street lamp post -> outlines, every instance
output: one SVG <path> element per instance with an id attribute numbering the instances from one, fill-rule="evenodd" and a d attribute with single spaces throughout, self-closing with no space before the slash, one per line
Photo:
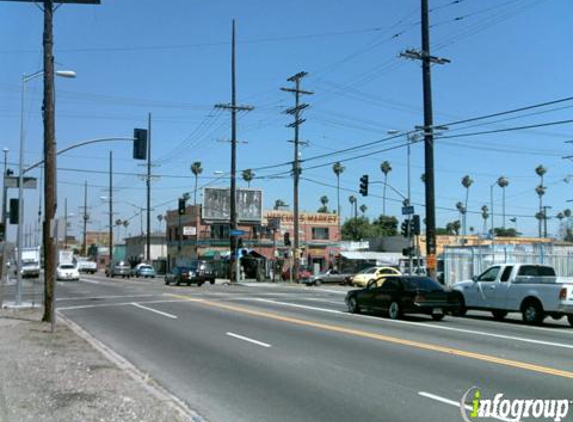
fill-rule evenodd
<path id="1" fill-rule="evenodd" d="M 8 278 L 6 262 L 7 256 L 7 227 L 6 223 L 7 217 L 7 190 L 6 186 L 7 168 L 7 155 L 10 149 L 6 148 L 3 148 L 4 158 L 4 167 L 3 188 L 2 211 L 1 221 L 4 229 L 4 239 L 2 267 L 2 275 L 6 274 L 6 283 L 8 283 Z"/>
<path id="2" fill-rule="evenodd" d="M 44 75 L 44 71 L 42 70 L 29 75 L 23 75 L 21 80 L 22 84 L 21 93 L 21 105 L 20 128 L 20 142 L 18 186 L 18 215 L 17 238 L 17 262 L 18 260 L 17 273 L 16 304 L 21 305 L 22 287 L 22 280 L 21 276 L 22 262 L 23 228 L 24 211 L 23 190 L 23 180 L 24 170 L 23 166 L 24 156 L 25 134 L 24 127 L 25 124 L 24 119 L 25 105 L 26 83 L 34 79 Z M 67 70 L 55 71 L 56 76 L 68 78 L 75 78 L 76 75 L 74 71 Z"/>

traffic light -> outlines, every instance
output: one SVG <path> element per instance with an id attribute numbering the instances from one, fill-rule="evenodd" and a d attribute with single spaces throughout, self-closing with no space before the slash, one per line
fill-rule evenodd
<path id="1" fill-rule="evenodd" d="M 178 214 L 181 215 L 185 215 L 186 202 L 184 198 L 179 198 L 178 207 Z"/>
<path id="2" fill-rule="evenodd" d="M 363 175 L 360 179 L 360 194 L 364 196 L 368 196 L 368 190 L 369 180 L 369 176 L 367 175 Z"/>
<path id="3" fill-rule="evenodd" d="M 408 247 L 403 249 L 402 250 L 402 255 L 407 257 L 412 256 L 416 253 L 414 253 L 414 248 L 412 247 Z"/>
<path id="4" fill-rule="evenodd" d="M 2 223 L 0 223 L 0 241 L 4 241 L 5 239 L 5 225 Z"/>
<path id="5" fill-rule="evenodd" d="M 19 222 L 19 202 L 18 198 L 11 198 L 10 200 L 9 211 L 9 215 L 10 223 L 13 224 L 18 224 Z"/>
<path id="6" fill-rule="evenodd" d="M 140 129 L 136 128 L 134 130 L 133 157 L 134 159 L 145 160 L 147 159 L 147 145 L 148 131 L 145 129 Z"/>
<path id="7" fill-rule="evenodd" d="M 416 236 L 420 235 L 420 216 L 418 215 L 413 215 L 411 222 L 412 222 L 412 234 Z"/>
<path id="8" fill-rule="evenodd" d="M 290 237 L 290 233 L 285 231 L 283 241 L 284 239 L 284 245 L 286 246 L 290 246 L 291 244 Z"/>
<path id="9" fill-rule="evenodd" d="M 409 221 L 408 220 L 404 220 L 401 225 L 401 232 L 402 236 L 407 237 L 409 237 L 410 229 Z"/>

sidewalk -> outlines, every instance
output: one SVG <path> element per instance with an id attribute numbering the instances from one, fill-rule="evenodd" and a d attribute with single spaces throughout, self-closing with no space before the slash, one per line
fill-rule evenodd
<path id="1" fill-rule="evenodd" d="M 13 310 L 2 309 L 0 313 L 0 422 L 41 421 L 51 422 L 72 421 L 105 421 L 116 422 L 133 421 L 166 422 L 203 421 L 201 417 L 196 416 L 149 379 L 137 379 L 135 367 L 131 373 L 120 367 L 72 330 L 62 320 L 58 321 L 55 333 L 50 333 L 50 324 L 40 322 L 42 313 L 39 309 Z"/>

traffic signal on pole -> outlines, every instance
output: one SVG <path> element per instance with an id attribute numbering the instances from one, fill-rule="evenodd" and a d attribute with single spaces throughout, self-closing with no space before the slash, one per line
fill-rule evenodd
<path id="1" fill-rule="evenodd" d="M 363 175 L 360 179 L 360 194 L 364 196 L 368 196 L 368 190 L 369 180 L 369 176 L 367 175 Z"/>
<path id="2" fill-rule="evenodd" d="M 19 222 L 19 202 L 18 198 L 11 198 L 10 200 L 9 211 L 9 215 L 10 223 L 13 224 L 18 224 Z"/>
<path id="3" fill-rule="evenodd" d="M 145 129 L 140 129 L 136 128 L 134 130 L 133 157 L 134 159 L 145 160 L 147 159 L 147 145 L 148 131 Z"/>
<path id="4" fill-rule="evenodd" d="M 5 239 L 5 225 L 2 223 L 0 223 L 0 241 L 4 241 Z"/>
<path id="5" fill-rule="evenodd" d="M 401 232 L 402 236 L 407 237 L 409 237 L 410 229 L 409 221 L 408 220 L 404 220 L 401 225 Z"/>
<path id="6" fill-rule="evenodd" d="M 409 247 L 402 249 L 402 252 L 403 256 L 407 256 L 407 257 L 415 255 L 414 254 L 414 248 L 412 247 Z"/>
<path id="7" fill-rule="evenodd" d="M 413 235 L 417 236 L 420 235 L 421 230 L 420 229 L 420 216 L 418 215 L 413 215 L 412 220 L 412 231 Z"/>
<path id="8" fill-rule="evenodd" d="M 178 214 L 181 215 L 185 215 L 186 202 L 184 198 L 179 198 L 178 207 Z"/>
<path id="9" fill-rule="evenodd" d="M 283 241 L 284 239 L 284 245 L 286 246 L 290 246 L 291 244 L 290 237 L 290 233 L 285 231 Z"/>

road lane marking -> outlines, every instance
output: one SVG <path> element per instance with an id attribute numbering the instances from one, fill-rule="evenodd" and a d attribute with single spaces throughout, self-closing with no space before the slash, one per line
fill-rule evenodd
<path id="1" fill-rule="evenodd" d="M 134 302 L 133 302 L 130 304 L 141 309 L 143 309 L 160 315 L 173 319 L 177 319 L 178 317 L 174 315 L 164 312 L 151 308 L 144 306 Z"/>
<path id="2" fill-rule="evenodd" d="M 243 336 L 229 332 L 227 332 L 226 335 L 234 338 L 238 339 L 255 344 L 263 347 L 270 348 L 271 346 L 272 345 L 262 342 Z"/>
<path id="3" fill-rule="evenodd" d="M 85 278 L 81 278 L 79 281 L 92 284 L 101 284 L 101 282 L 100 281 L 84 279 Z"/>
<path id="4" fill-rule="evenodd" d="M 98 304 L 80 305 L 73 306 L 57 307 L 58 311 L 87 309 L 108 307 L 133 305 L 133 302 L 129 302 L 109 303 Z M 158 301 L 153 301 L 139 302 L 142 303 L 149 304 L 172 303 L 180 303 L 184 301 L 180 300 L 156 300 Z"/>
<path id="5" fill-rule="evenodd" d="M 458 401 L 451 400 L 437 395 L 425 392 L 418 392 L 418 395 L 433 400 L 446 404 L 453 406 L 461 410 L 460 407 L 461 403 Z M 512 419 L 508 419 L 500 417 L 494 416 L 490 416 L 489 418 L 505 422 L 519 422 L 518 420 Z M 464 408 L 469 411 L 473 411 L 473 407 L 469 405 L 464 405 Z"/>
<path id="6" fill-rule="evenodd" d="M 318 302 L 322 303 L 326 303 L 331 304 L 340 305 L 344 306 L 344 303 L 340 302 L 336 302 L 322 299 L 316 298 L 312 298 L 304 297 L 302 298 L 293 298 L 293 300 L 299 299 L 301 300 Z"/>
<path id="7" fill-rule="evenodd" d="M 400 320 L 382 319 L 378 317 L 367 315 L 350 314 L 348 312 L 323 308 L 315 307 L 304 305 L 258 298 L 246 299 L 250 300 L 299 308 L 343 315 L 354 317 L 372 319 L 377 321 L 395 324 L 411 325 L 411 326 L 450 331 L 502 339 L 554 347 L 569 349 L 573 349 L 573 345 L 553 342 L 522 337 L 512 336 L 459 328 L 442 326 L 444 325 L 430 324 Z"/>
<path id="8" fill-rule="evenodd" d="M 126 298 L 135 298 L 152 297 L 156 297 L 159 295 L 112 295 L 108 296 L 103 296 L 81 297 L 66 297 L 56 298 L 56 301 L 71 300 L 101 300 L 105 299 Z"/>
<path id="9" fill-rule="evenodd" d="M 571 379 L 573 379 L 573 372 L 545 366 L 501 358 L 495 356 L 428 343 L 400 338 L 341 326 L 311 321 L 293 317 L 289 317 L 269 312 L 256 310 L 223 303 L 218 303 L 202 299 L 192 298 L 188 296 L 172 294 L 173 297 L 183 299 L 190 302 L 197 303 L 216 308 L 222 309 L 293 324 L 321 329 L 327 331 L 356 336 L 419 349 L 441 353 L 453 356 L 462 357 L 524 370 Z"/>

